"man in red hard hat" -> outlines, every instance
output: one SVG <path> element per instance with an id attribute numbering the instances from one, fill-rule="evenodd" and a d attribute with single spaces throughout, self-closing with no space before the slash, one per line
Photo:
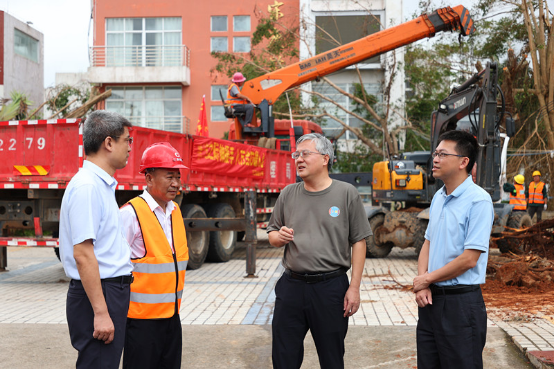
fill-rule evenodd
<path id="1" fill-rule="evenodd" d="M 230 105 L 234 111 L 235 114 L 245 114 L 244 121 L 240 123 L 245 127 L 256 127 L 252 124 L 252 120 L 254 111 L 254 106 L 251 100 L 240 92 L 240 89 L 246 80 L 242 73 L 236 72 L 233 76 L 231 80 L 232 83 L 228 86 L 226 104 Z"/>
<path id="2" fill-rule="evenodd" d="M 145 174 L 147 189 L 139 196 L 131 200 L 121 208 L 121 215 L 124 227 L 124 234 L 130 246 L 133 265 L 134 282 L 131 287 L 131 295 L 127 322 L 123 361 L 123 368 L 180 368 L 182 352 L 182 331 L 179 313 L 188 258 L 188 251 L 185 227 L 179 206 L 173 201 L 181 188 L 181 178 L 180 169 L 187 169 L 178 151 L 165 141 L 151 145 L 144 151 L 140 165 L 140 173 Z"/>

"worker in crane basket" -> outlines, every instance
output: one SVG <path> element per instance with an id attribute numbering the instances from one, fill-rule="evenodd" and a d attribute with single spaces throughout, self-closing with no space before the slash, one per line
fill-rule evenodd
<path id="1" fill-rule="evenodd" d="M 233 109 L 233 113 L 240 115 L 244 114 L 244 120 L 239 120 L 244 127 L 248 127 L 252 128 L 256 126 L 252 123 L 252 119 L 254 115 L 254 105 L 249 97 L 241 93 L 240 87 L 242 87 L 246 79 L 241 72 L 236 72 L 233 76 L 231 80 L 232 83 L 228 86 L 227 95 L 227 99 L 225 103 L 229 105 Z"/>
<path id="2" fill-rule="evenodd" d="M 131 200 L 121 208 L 124 234 L 131 248 L 131 259 L 133 263 L 135 280 L 131 287 L 131 292 L 123 359 L 123 368 L 180 368 L 182 353 L 182 330 L 179 314 L 187 264 L 189 258 L 185 228 L 180 208 L 174 201 L 181 187 L 181 169 L 187 169 L 178 151 L 167 142 L 159 142 L 151 145 L 144 151 L 140 165 L 140 173 L 144 173 L 147 188 L 142 194 Z"/>

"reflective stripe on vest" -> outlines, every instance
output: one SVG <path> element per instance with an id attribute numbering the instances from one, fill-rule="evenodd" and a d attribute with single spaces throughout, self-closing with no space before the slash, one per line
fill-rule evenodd
<path id="1" fill-rule="evenodd" d="M 131 285 L 131 298 L 129 308 L 128 317 L 138 319 L 156 319 L 172 317 L 180 308 L 188 256 L 186 233 L 180 209 L 176 203 L 171 215 L 171 227 L 175 253 L 174 254 L 165 234 L 156 216 L 142 197 L 136 197 L 129 202 L 136 214 L 140 226 L 146 252 L 143 258 L 132 259 L 134 267 L 133 273 L 134 281 Z"/>
<path id="2" fill-rule="evenodd" d="M 227 93 L 227 97 L 226 104 L 245 104 L 246 102 L 246 100 L 231 96 L 231 90 L 233 86 L 237 87 L 238 90 L 241 91 L 235 83 L 232 83 L 228 88 Z"/>
<path id="3" fill-rule="evenodd" d="M 146 294 L 134 292 L 131 292 L 131 299 L 138 303 L 146 303 L 150 304 L 163 303 L 173 303 L 175 299 L 175 293 L 157 294 Z M 177 295 L 180 300 L 182 297 L 183 291 L 178 291 Z"/>
<path id="4" fill-rule="evenodd" d="M 510 193 L 510 199 L 509 203 L 515 205 L 513 210 L 526 210 L 525 190 L 524 185 L 517 184 L 513 184 L 516 190 L 516 196 L 513 195 L 513 193 Z"/>
<path id="5" fill-rule="evenodd" d="M 529 186 L 529 204 L 544 204 L 545 200 L 543 194 L 544 183 L 540 181 L 537 185 L 535 182 L 531 182 Z"/>

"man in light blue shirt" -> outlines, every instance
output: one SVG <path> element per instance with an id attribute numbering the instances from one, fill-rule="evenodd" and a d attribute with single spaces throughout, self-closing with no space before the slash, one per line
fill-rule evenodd
<path id="1" fill-rule="evenodd" d="M 130 261 L 130 250 L 123 233 L 119 209 L 115 197 L 117 182 L 113 177 L 116 171 L 125 167 L 131 150 L 132 139 L 129 134 L 130 122 L 118 114 L 102 111 L 95 111 L 85 120 L 83 133 L 84 149 L 87 156 L 82 168 L 72 179 L 66 189 L 63 197 L 60 215 L 60 255 L 66 275 L 72 278 L 67 295 L 66 312 L 71 341 L 74 348 L 79 351 L 76 368 L 118 368 L 125 338 L 125 329 L 133 267 Z"/>
<path id="2" fill-rule="evenodd" d="M 418 261 L 418 275 L 414 280 L 414 291 L 419 308 L 419 317 L 417 329 L 418 368 L 483 368 L 482 352 L 485 345 L 487 315 L 480 287 L 485 281 L 489 242 L 494 216 L 494 211 L 490 195 L 474 183 L 469 173 L 475 162 L 478 148 L 476 139 L 469 133 L 461 131 L 449 131 L 440 136 L 438 145 L 433 157 L 433 176 L 443 181 L 445 185 L 435 194 L 431 203 L 429 223 Z"/>

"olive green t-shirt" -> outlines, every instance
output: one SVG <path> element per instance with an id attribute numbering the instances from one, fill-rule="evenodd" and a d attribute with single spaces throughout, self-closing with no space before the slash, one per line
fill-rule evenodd
<path id="1" fill-rule="evenodd" d="M 294 229 L 294 241 L 286 244 L 282 263 L 285 268 L 301 273 L 327 272 L 336 270 L 342 267 L 349 269 L 351 265 L 351 245 L 373 234 L 372 233 L 360 195 L 354 186 L 344 182 L 333 180 L 331 185 L 324 190 L 316 192 L 307 191 L 302 182 L 289 185 L 282 191 L 277 201 L 266 232 L 277 231 L 283 226 Z"/>

